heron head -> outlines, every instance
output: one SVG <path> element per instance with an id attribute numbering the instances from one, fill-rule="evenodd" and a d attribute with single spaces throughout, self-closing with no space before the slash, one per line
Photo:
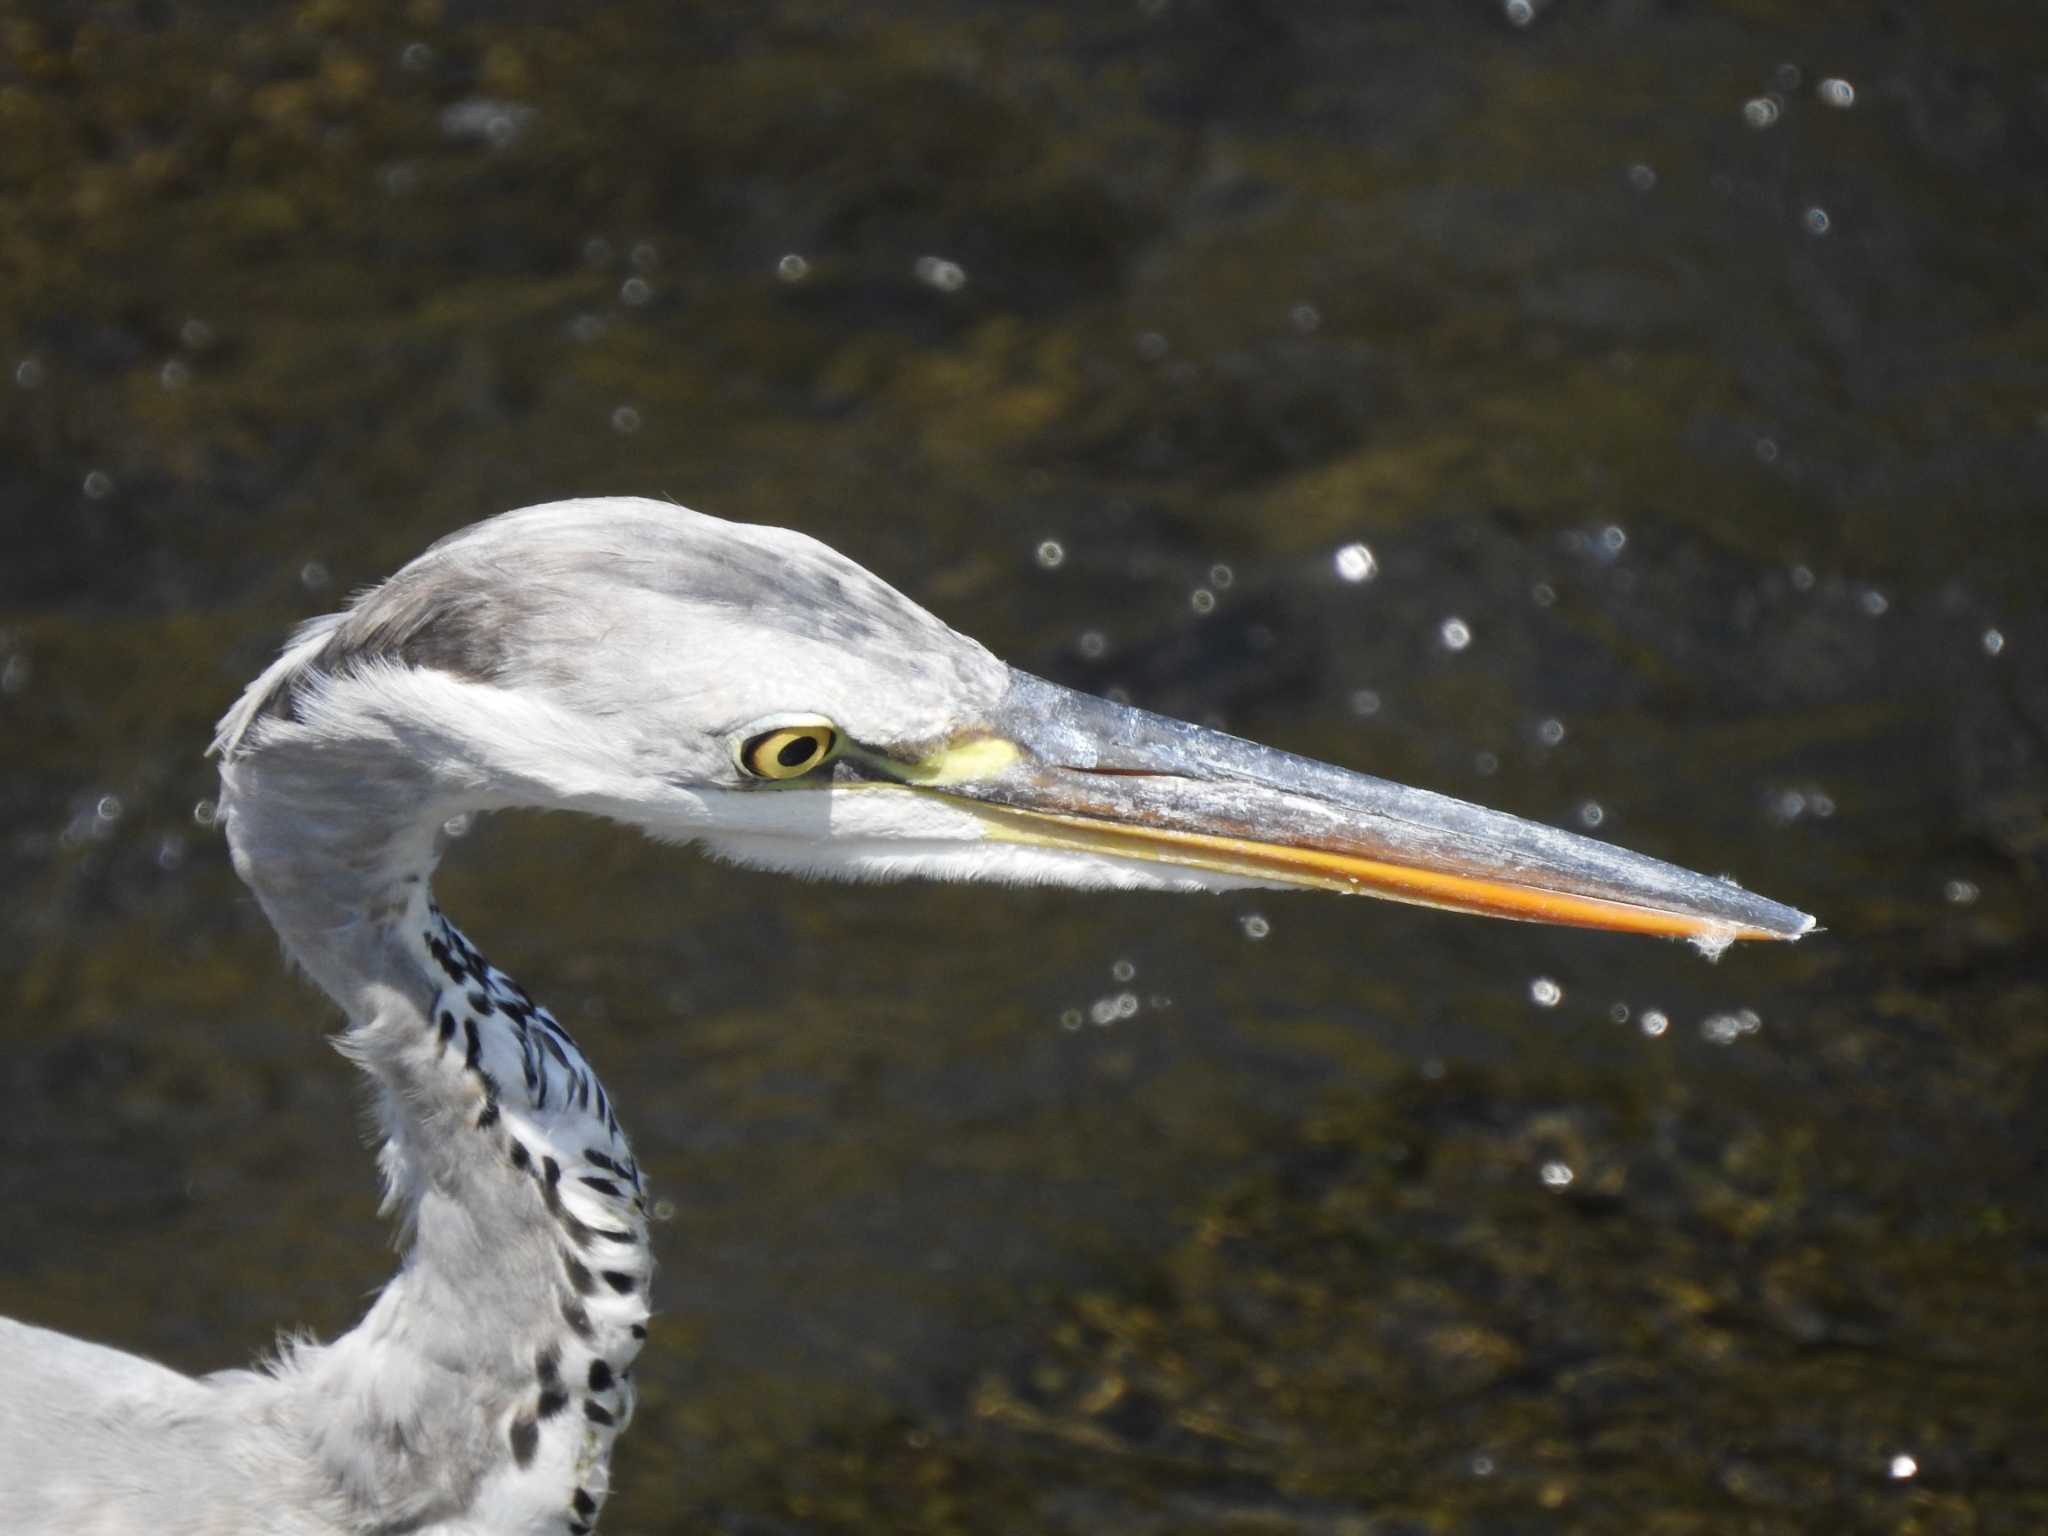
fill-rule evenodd
<path id="1" fill-rule="evenodd" d="M 849 878 L 928 877 L 1135 888 L 1311 887 L 1515 918 L 1688 937 L 1713 950 L 1736 938 L 1797 938 L 1813 920 L 1733 885 L 1588 839 L 1080 694 L 1012 669 L 845 557 L 788 529 L 731 524 L 662 503 L 622 499 L 557 503 L 489 519 L 443 541 L 339 616 L 314 623 L 222 725 L 225 754 L 299 731 L 338 740 L 401 732 L 410 758 L 429 764 L 433 810 L 536 804 L 593 811 L 758 866 Z"/>

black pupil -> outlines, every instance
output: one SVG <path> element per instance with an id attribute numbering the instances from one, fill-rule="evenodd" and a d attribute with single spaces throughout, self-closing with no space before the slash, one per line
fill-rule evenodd
<path id="1" fill-rule="evenodd" d="M 786 768 L 795 768 L 809 761 L 816 754 L 818 747 L 816 738 L 809 736 L 798 736 L 784 743 L 777 752 L 776 759 L 779 765 Z"/>

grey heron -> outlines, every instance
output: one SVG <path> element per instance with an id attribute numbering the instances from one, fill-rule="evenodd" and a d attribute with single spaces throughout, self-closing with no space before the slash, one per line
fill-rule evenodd
<path id="1" fill-rule="evenodd" d="M 1516 918 L 1690 938 L 1703 946 L 1801 936 L 1813 920 L 1733 885 L 1584 838 L 1064 689 L 1009 667 L 845 557 L 804 536 L 636 499 L 586 499 L 512 511 L 449 536 L 340 613 L 307 622 L 219 724 L 220 817 L 234 864 L 296 960 L 346 1017 L 339 1043 L 374 1091 L 387 1208 L 402 1224 L 401 1267 L 356 1327 L 329 1343 L 295 1342 L 262 1368 L 191 1378 L 149 1361 L 19 1323 L 0 1322 L 0 1522 L 15 1533 L 583 1533 L 603 1505 L 613 1441 L 629 1419 L 653 1272 L 643 1180 L 606 1090 L 562 1024 L 472 946 L 436 907 L 430 884 L 452 816 L 517 806 L 588 811 L 744 864 L 859 880 L 908 876 L 1184 891 L 1303 886 Z"/>

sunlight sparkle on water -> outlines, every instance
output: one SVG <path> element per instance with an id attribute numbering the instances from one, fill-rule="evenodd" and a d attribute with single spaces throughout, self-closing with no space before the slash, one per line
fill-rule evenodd
<path id="1" fill-rule="evenodd" d="M 1575 1179 L 1574 1170 L 1568 1165 L 1560 1161 L 1553 1160 L 1543 1163 L 1540 1172 L 1541 1181 L 1548 1187 L 1555 1190 L 1561 1190 L 1569 1187 Z"/>
<path id="2" fill-rule="evenodd" d="M 1701 1025 L 1701 1036 L 1710 1043 L 1726 1046 L 1745 1036 L 1756 1034 L 1761 1028 L 1761 1018 L 1753 1009 L 1745 1008 L 1731 1012 L 1717 1013 L 1704 1020 Z"/>
<path id="3" fill-rule="evenodd" d="M 917 280 L 938 291 L 948 293 L 955 292 L 964 287 L 968 279 L 964 267 L 954 261 L 933 255 L 926 255 L 918 258 L 913 267 L 913 274 Z"/>
<path id="4" fill-rule="evenodd" d="M 1346 583 L 1358 584 L 1372 579 L 1377 574 L 1377 561 L 1366 544 L 1354 542 L 1338 548 L 1333 557 L 1333 563 L 1337 576 Z"/>
<path id="5" fill-rule="evenodd" d="M 1888 1467 L 1889 1476 L 1895 1480 L 1905 1480 L 1913 1478 L 1919 1470 L 1918 1462 L 1911 1454 L 1901 1453 L 1891 1457 Z"/>

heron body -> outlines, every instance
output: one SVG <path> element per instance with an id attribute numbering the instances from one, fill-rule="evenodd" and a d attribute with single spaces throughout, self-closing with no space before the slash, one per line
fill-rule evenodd
<path id="1" fill-rule="evenodd" d="M 0 1321 L 0 1509 L 8 1531 L 100 1536 L 583 1533 L 596 1525 L 614 1440 L 629 1419 L 653 1273 L 643 1181 L 609 1095 L 565 1028 L 479 953 L 437 909 L 430 887 L 450 817 L 517 806 L 586 811 L 753 865 L 864 880 L 902 875 L 1180 891 L 1302 885 L 1498 915 L 1688 937 L 1711 949 L 1737 938 L 1797 938 L 1812 920 L 1737 887 L 1578 837 L 1077 694 L 1013 670 L 846 558 L 789 530 L 731 524 L 659 502 L 602 498 L 527 508 L 453 534 L 341 613 L 309 622 L 220 724 L 221 818 L 234 862 L 297 962 L 346 1017 L 338 1043 L 372 1085 L 388 1208 L 403 1232 L 401 1268 L 356 1327 L 330 1343 L 292 1342 L 264 1367 L 199 1377 L 23 1324 Z"/>

